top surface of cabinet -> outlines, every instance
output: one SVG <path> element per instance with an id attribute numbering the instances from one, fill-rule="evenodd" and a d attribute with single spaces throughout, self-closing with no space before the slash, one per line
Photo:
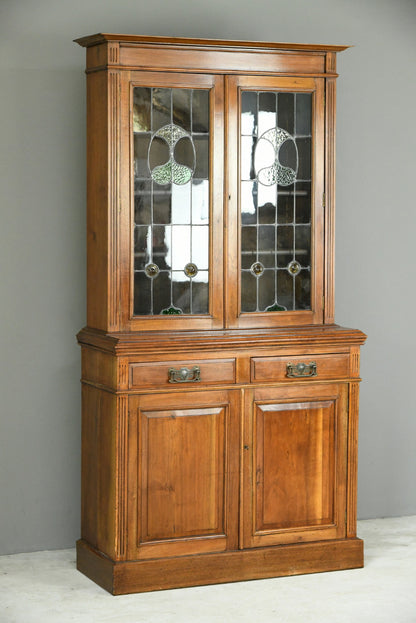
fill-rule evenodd
<path id="1" fill-rule="evenodd" d="M 76 40 L 87 49 L 88 97 L 88 327 L 109 331 L 257 329 L 333 323 L 333 233 L 334 191 L 335 53 L 346 49 L 341 46 L 229 41 L 99 34 Z"/>

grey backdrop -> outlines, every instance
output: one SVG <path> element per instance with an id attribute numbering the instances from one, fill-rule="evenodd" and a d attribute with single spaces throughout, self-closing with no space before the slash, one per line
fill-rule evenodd
<path id="1" fill-rule="evenodd" d="M 416 514 L 416 419 L 414 394 L 416 343 L 413 316 L 416 305 L 415 284 L 415 203 L 416 0 L 258 0 L 254 3 L 237 0 L 210 0 L 206 3 L 184 0 L 2 0 L 0 7 L 1 128 L 0 325 L 1 338 L 0 411 L 0 553 L 71 547 L 79 536 L 80 496 L 80 354 L 74 335 L 85 324 L 85 51 L 71 42 L 73 38 L 97 32 L 105 32 L 341 44 L 356 46 L 339 55 L 337 159 L 337 209 L 336 322 L 364 330 L 370 336 L 363 350 L 362 365 L 358 511 L 361 518 Z"/>

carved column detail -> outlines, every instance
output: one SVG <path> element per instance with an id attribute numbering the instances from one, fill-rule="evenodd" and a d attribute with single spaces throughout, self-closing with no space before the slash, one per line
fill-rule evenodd
<path id="1" fill-rule="evenodd" d="M 113 42 L 109 42 L 108 45 L 108 65 L 118 64 L 119 62 L 119 43 Z"/>
<path id="2" fill-rule="evenodd" d="M 348 470 L 347 501 L 347 537 L 356 537 L 356 519 L 357 497 L 357 475 L 358 453 L 358 417 L 359 395 L 359 383 L 351 383 L 349 391 L 349 414 L 348 437 L 348 455 L 349 453 Z"/>
<path id="3" fill-rule="evenodd" d="M 127 396 L 119 396 L 117 399 L 117 463 L 116 467 L 117 471 L 117 489 L 116 542 L 116 554 L 119 559 L 125 559 L 126 555 L 127 514 L 127 476 L 128 454 L 128 400 Z"/>
<path id="4" fill-rule="evenodd" d="M 120 264 L 119 251 L 120 247 L 119 242 L 119 221 L 118 214 L 120 202 L 120 123 L 120 73 L 115 71 L 109 71 L 108 83 L 109 95 L 108 100 L 109 104 L 109 130 L 110 134 L 109 147 L 109 201 L 111 228 L 111 233 L 109 255 L 110 287 L 110 301 L 109 318 L 110 330 L 117 330 L 119 322 L 120 285 L 118 276 L 119 272 L 118 268 Z"/>

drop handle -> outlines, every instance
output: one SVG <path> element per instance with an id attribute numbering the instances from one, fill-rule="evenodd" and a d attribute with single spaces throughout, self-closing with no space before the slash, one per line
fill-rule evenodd
<path id="1" fill-rule="evenodd" d="M 312 377 L 317 376 L 317 365 L 315 361 L 313 361 L 308 363 L 300 362 L 296 364 L 288 363 L 287 366 L 287 377 L 291 378 Z"/>
<path id="2" fill-rule="evenodd" d="M 201 382 L 200 371 L 199 366 L 195 366 L 190 369 L 186 367 L 182 367 L 178 369 L 173 368 L 169 368 L 168 373 L 168 379 L 169 383 L 176 383 L 197 382 Z"/>

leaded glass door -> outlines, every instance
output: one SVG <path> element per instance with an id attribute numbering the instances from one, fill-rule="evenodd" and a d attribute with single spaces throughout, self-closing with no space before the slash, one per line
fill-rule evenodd
<path id="1" fill-rule="evenodd" d="M 234 250 L 234 261 L 228 263 L 228 282 L 238 284 L 236 293 L 229 290 L 228 327 L 261 327 L 319 323 L 323 322 L 323 263 L 324 119 L 323 80 L 308 78 L 279 78 L 235 76 L 229 78 L 229 102 L 228 143 L 229 173 L 228 186 L 229 208 L 229 247 Z"/>
<path id="2" fill-rule="evenodd" d="M 222 310 L 222 295 L 223 273 L 222 265 L 223 141 L 223 77 L 150 73 L 133 78 L 131 85 L 131 139 L 132 195 L 131 320 L 134 327 L 141 328 L 212 328 L 223 325 Z"/>

